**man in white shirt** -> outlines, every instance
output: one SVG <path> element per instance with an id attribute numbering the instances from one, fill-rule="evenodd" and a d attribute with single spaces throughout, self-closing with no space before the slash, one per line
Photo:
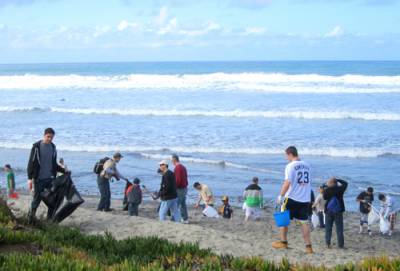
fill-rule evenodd
<path id="1" fill-rule="evenodd" d="M 310 228 L 308 223 L 309 209 L 311 198 L 311 172 L 309 164 L 300 160 L 296 147 L 291 146 L 286 149 L 286 156 L 289 162 L 285 170 L 285 180 L 282 186 L 280 194 L 277 201 L 279 205 L 286 203 L 286 209 L 290 211 L 290 218 L 295 219 L 301 224 L 303 237 L 306 245 L 306 253 L 311 254 L 313 253 L 310 237 Z M 284 249 L 288 248 L 288 243 L 287 239 L 288 227 L 280 227 L 280 241 L 273 242 L 272 247 L 276 249 Z"/>

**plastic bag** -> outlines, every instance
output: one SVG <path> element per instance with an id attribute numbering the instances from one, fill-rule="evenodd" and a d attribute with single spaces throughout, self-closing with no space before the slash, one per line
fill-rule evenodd
<path id="1" fill-rule="evenodd" d="M 382 216 L 380 218 L 380 232 L 383 234 L 387 234 L 390 230 L 390 222 Z"/>
<path id="2" fill-rule="evenodd" d="M 311 219 L 312 224 L 314 228 L 320 227 L 319 226 L 319 219 L 318 215 L 314 212 L 313 213 Z"/>
<path id="3" fill-rule="evenodd" d="M 380 216 L 378 212 L 376 210 L 372 209 L 371 210 L 368 215 L 368 225 L 372 225 L 379 222 L 380 220 Z"/>
<path id="4" fill-rule="evenodd" d="M 212 207 L 211 206 L 207 206 L 203 211 L 203 214 L 208 217 L 216 218 L 220 218 L 219 217 L 217 210 L 216 210 Z"/>

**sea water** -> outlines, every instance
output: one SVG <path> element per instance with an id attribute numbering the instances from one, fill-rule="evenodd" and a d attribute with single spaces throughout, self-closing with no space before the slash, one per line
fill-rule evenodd
<path id="1" fill-rule="evenodd" d="M 75 184 L 83 194 L 98 194 L 96 177 L 92 172 L 94 162 L 119 150 L 125 156 L 119 166 L 121 173 L 131 179 L 138 176 L 151 191 L 159 189 L 160 177 L 156 171 L 159 160 L 170 157 L 171 153 L 177 153 L 188 170 L 190 185 L 197 181 L 208 184 L 217 196 L 227 195 L 236 201 L 253 176 L 258 176 L 266 197 L 269 201 L 276 197 L 284 177 L 285 160 L 284 149 L 292 144 L 298 148 L 301 157 L 312 165 L 314 190 L 333 175 L 350 181 L 345 201 L 351 210 L 356 208 L 355 198 L 360 190 L 372 185 L 376 191 L 386 192 L 396 196 L 400 194 L 400 62 L 169 62 L 153 63 L 42 64 L 0 64 L 0 163 L 9 163 L 15 168 L 18 186 L 26 187 L 26 165 L 32 143 L 41 139 L 44 128 L 54 127 L 59 157 L 63 157 L 73 174 Z M 113 182 L 112 189 L 114 197 L 122 197 L 124 182 Z M 189 194 L 192 200 L 197 194 L 191 187 Z"/>

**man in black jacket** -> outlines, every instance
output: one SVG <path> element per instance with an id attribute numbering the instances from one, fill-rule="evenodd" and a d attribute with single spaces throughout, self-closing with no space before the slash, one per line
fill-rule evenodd
<path id="1" fill-rule="evenodd" d="M 174 173 L 168 169 L 168 162 L 164 160 L 159 163 L 159 171 L 162 175 L 161 184 L 159 194 L 161 201 L 159 212 L 159 219 L 162 221 L 166 220 L 167 213 L 170 211 L 174 222 L 180 222 L 181 218 L 180 213 L 178 209 L 177 188 Z"/>
<path id="2" fill-rule="evenodd" d="M 335 223 L 336 227 L 338 246 L 340 248 L 344 248 L 344 236 L 343 232 L 344 228 L 343 223 L 343 214 L 345 211 L 345 206 L 343 196 L 347 188 L 348 184 L 346 181 L 334 178 L 331 178 L 327 183 L 324 189 L 323 197 L 326 201 L 325 208 L 325 239 L 327 247 L 330 248 L 331 244 L 331 239 L 332 233 L 333 223 Z"/>
<path id="3" fill-rule="evenodd" d="M 51 188 L 52 183 L 58 172 L 65 173 L 65 170 L 57 162 L 57 154 L 56 147 L 53 143 L 55 132 L 51 127 L 44 130 L 44 139 L 33 144 L 31 151 L 27 169 L 28 177 L 29 182 L 33 183 L 33 188 L 34 188 L 32 201 L 28 216 L 28 222 L 31 223 L 35 217 L 36 211 L 40 204 L 41 200 L 41 193 L 47 188 Z M 47 219 L 51 218 L 54 210 L 48 208 Z"/>

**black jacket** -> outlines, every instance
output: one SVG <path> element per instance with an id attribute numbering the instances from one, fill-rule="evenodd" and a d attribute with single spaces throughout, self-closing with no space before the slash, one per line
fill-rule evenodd
<path id="1" fill-rule="evenodd" d="M 323 197 L 326 201 L 325 208 L 325 212 L 327 212 L 327 206 L 330 200 L 335 196 L 338 200 L 343 213 L 345 210 L 345 206 L 343 198 L 343 196 L 347 188 L 348 184 L 346 181 L 338 179 L 336 179 L 339 184 L 340 182 L 341 186 L 335 185 L 337 186 L 331 187 L 326 187 L 324 190 Z"/>
<path id="2" fill-rule="evenodd" d="M 140 186 L 136 184 L 133 184 L 132 187 L 128 188 L 129 191 L 127 195 L 127 201 L 128 203 L 141 204 L 142 202 L 142 192 Z"/>
<path id="3" fill-rule="evenodd" d="M 39 141 L 35 143 L 34 143 L 32 147 L 28 164 L 27 170 L 28 178 L 29 180 L 36 179 L 38 178 L 40 170 L 40 143 L 43 141 Z M 53 177 L 56 177 L 58 171 L 59 172 L 65 173 L 65 171 L 57 162 L 57 155 L 56 146 L 52 143 L 51 143 L 53 147 L 54 152 L 53 153 L 52 159 L 53 167 L 52 171 Z"/>
<path id="4" fill-rule="evenodd" d="M 176 184 L 175 177 L 172 171 L 168 170 L 167 171 L 162 177 L 161 185 L 159 193 L 161 200 L 169 200 L 177 198 L 177 189 Z"/>

